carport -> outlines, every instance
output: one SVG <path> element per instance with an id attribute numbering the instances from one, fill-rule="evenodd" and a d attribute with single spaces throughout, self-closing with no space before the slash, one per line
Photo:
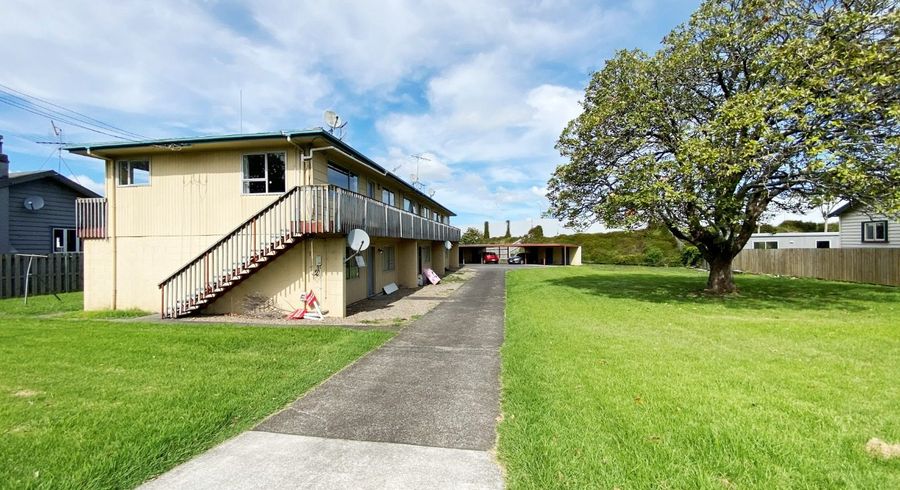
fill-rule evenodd
<path id="1" fill-rule="evenodd" d="M 513 243 L 511 244 L 460 244 L 459 247 L 461 263 L 469 264 L 478 263 L 483 263 L 483 254 L 489 252 L 497 254 L 501 262 L 507 262 L 509 257 L 522 254 L 525 262 L 529 264 L 554 265 L 582 265 L 582 247 L 576 244 L 554 243 Z"/>

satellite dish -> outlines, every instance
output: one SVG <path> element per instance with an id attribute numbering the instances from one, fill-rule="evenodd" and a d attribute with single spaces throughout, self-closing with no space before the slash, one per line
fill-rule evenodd
<path id="1" fill-rule="evenodd" d="M 324 113 L 324 119 L 327 125 L 333 129 L 339 126 L 339 117 L 336 112 L 327 109 Z"/>
<path id="2" fill-rule="evenodd" d="M 45 203 L 42 197 L 38 196 L 27 197 L 24 201 L 24 207 L 29 210 L 34 211 L 42 209 L 44 207 Z"/>
<path id="3" fill-rule="evenodd" d="M 370 238 L 364 230 L 360 229 L 353 229 L 348 233 L 347 240 L 348 246 L 356 253 L 367 249 L 371 243 Z"/>
<path id="4" fill-rule="evenodd" d="M 445 248 L 448 250 L 452 249 L 452 243 L 449 241 L 445 241 L 444 244 Z"/>

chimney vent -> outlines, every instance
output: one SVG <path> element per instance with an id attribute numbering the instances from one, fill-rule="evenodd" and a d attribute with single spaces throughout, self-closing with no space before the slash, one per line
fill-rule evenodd
<path id="1" fill-rule="evenodd" d="M 8 178 L 9 172 L 9 160 L 7 155 L 2 153 L 2 147 L 3 137 L 4 136 L 0 135 L 0 179 Z"/>

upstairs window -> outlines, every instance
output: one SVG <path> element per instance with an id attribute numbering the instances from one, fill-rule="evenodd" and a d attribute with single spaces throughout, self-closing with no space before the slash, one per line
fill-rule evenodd
<path id="1" fill-rule="evenodd" d="M 256 194 L 279 193 L 284 192 L 286 187 L 285 178 L 285 152 L 272 153 L 250 154 L 243 156 L 242 174 L 243 194 Z"/>
<path id="2" fill-rule="evenodd" d="M 414 205 L 410 199 L 404 197 L 403 202 L 403 210 L 407 211 L 408 212 L 414 212 L 413 209 L 414 209 Z"/>
<path id="3" fill-rule="evenodd" d="M 887 229 L 888 221 L 872 221 L 868 222 L 862 223 L 862 242 L 887 242 Z"/>
<path id="4" fill-rule="evenodd" d="M 328 163 L 328 181 L 329 185 L 333 185 L 353 192 L 358 192 L 358 176 L 346 169 L 332 163 Z"/>
<path id="5" fill-rule="evenodd" d="M 121 160 L 117 162 L 117 184 L 120 186 L 136 186 L 149 185 L 150 181 L 150 162 L 147 160 Z"/>
<path id="6" fill-rule="evenodd" d="M 391 206 L 395 206 L 395 194 L 391 191 L 387 189 L 382 189 L 382 202 Z"/>

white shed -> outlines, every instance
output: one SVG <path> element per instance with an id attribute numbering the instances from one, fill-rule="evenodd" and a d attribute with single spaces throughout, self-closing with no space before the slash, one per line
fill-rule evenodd
<path id="1" fill-rule="evenodd" d="M 798 232 L 796 233 L 757 233 L 753 234 L 743 249 L 779 249 L 802 248 L 841 248 L 840 232 Z"/>

